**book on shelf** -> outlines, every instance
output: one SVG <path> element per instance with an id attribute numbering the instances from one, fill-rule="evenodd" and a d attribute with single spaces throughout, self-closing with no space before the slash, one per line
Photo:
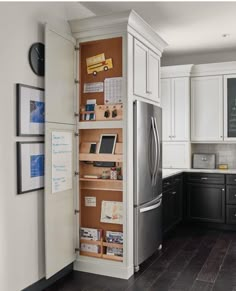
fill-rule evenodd
<path id="1" fill-rule="evenodd" d="M 123 232 L 107 231 L 106 232 L 106 242 L 111 243 L 123 244 Z"/>
<path id="2" fill-rule="evenodd" d="M 120 248 L 107 247 L 106 252 L 106 254 L 112 256 L 116 256 L 123 257 L 123 250 L 124 249 Z"/>
<path id="3" fill-rule="evenodd" d="M 91 240 L 96 241 L 101 240 L 102 236 L 102 229 L 98 229 L 90 228 L 80 227 L 80 238 L 86 240 Z"/>
<path id="4" fill-rule="evenodd" d="M 88 244 L 84 243 L 81 243 L 80 249 L 82 250 L 80 251 L 95 253 L 100 253 L 101 249 L 101 247 L 97 245 Z"/>

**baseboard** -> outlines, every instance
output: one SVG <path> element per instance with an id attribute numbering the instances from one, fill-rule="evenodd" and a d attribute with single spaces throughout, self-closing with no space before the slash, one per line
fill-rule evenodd
<path id="1" fill-rule="evenodd" d="M 134 267 L 132 266 L 128 267 L 124 267 L 122 263 L 118 262 L 111 262 L 104 260 L 101 264 L 101 259 L 89 260 L 90 259 L 87 260 L 81 256 L 74 263 L 74 270 L 77 271 L 86 272 L 95 274 L 100 275 L 112 277 L 123 279 L 128 279 L 133 275 L 134 271 Z"/>
<path id="2" fill-rule="evenodd" d="M 68 274 L 73 271 L 73 264 L 71 264 L 69 265 L 60 271 L 50 278 L 48 279 L 44 278 L 38 281 L 26 288 L 21 291 L 40 291 L 44 290 L 53 284 L 57 281 L 62 278 Z"/>

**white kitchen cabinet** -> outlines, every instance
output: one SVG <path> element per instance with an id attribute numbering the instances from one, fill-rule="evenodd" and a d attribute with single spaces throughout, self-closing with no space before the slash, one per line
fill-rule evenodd
<path id="1" fill-rule="evenodd" d="M 191 166 L 191 161 L 190 144 L 187 142 L 163 142 L 163 168 L 190 168 Z"/>
<path id="2" fill-rule="evenodd" d="M 126 11 L 115 15 L 70 21 L 73 37 L 56 31 L 46 26 L 45 37 L 45 101 L 46 105 L 45 120 L 45 239 L 45 266 L 47 279 L 72 262 L 75 270 L 128 279 L 134 273 L 133 246 L 133 169 L 131 161 L 133 157 L 133 127 L 132 120 L 134 99 L 139 99 L 133 93 L 134 79 L 138 85 L 137 89 L 141 97 L 158 98 L 159 78 L 157 65 L 166 43 L 133 11 Z M 118 77 L 123 77 L 123 120 L 80 121 L 80 109 L 86 104 L 87 99 L 96 99 L 98 105 L 104 105 L 104 92 L 84 94 L 84 83 L 104 82 L 105 78 Z M 89 184 L 97 181 L 87 181 L 82 174 L 102 172 L 101 166 L 94 169 L 92 164 L 86 161 L 101 161 L 101 156 L 89 152 L 88 144 L 98 141 L 103 132 L 108 133 L 113 132 L 118 135 L 119 151 L 116 155 L 108 155 L 108 161 L 113 162 L 119 162 L 122 169 L 123 181 L 111 181 L 107 184 L 103 181 L 94 185 Z M 105 253 L 105 231 L 101 241 L 97 241 L 97 246 L 101 246 L 100 251 L 91 254 L 79 249 L 83 241 L 80 237 L 80 227 L 88 227 L 116 231 L 123 231 L 124 235 L 123 242 L 124 257 L 110 256 Z M 101 200 L 113 199 L 115 194 L 115 201 L 123 202 L 123 223 L 119 225 L 105 224 L 101 227 Z M 88 73 L 86 59 L 103 53 L 103 58 L 108 59 L 111 52 L 113 67 L 108 69 L 104 69 L 93 75 Z M 54 164 L 58 146 L 57 138 L 58 134 L 62 145 L 67 147 L 59 152 L 70 166 L 61 167 Z M 90 195 L 97 197 L 97 203 L 96 208 L 86 208 L 85 197 Z M 134 43 L 139 39 L 149 51 L 143 51 L 141 46 L 134 57 Z M 140 74 L 133 78 L 134 68 L 129 62 L 136 59 Z M 58 178 L 54 173 L 55 167 L 60 172 L 66 172 L 65 176 Z M 65 183 L 59 191 L 52 190 L 60 183 Z M 154 79 L 150 77 L 146 80 L 148 75 L 157 75 Z M 90 215 L 93 209 L 97 210 L 95 214 Z M 66 158 L 69 154 L 72 162 Z M 142 96 L 143 91 L 149 95 Z M 104 62 L 100 62 L 100 68 Z M 111 42 L 112 46 L 106 45 Z"/>
<path id="3" fill-rule="evenodd" d="M 50 277 L 75 260 L 75 247 L 76 243 L 75 238 L 75 226 L 74 221 L 75 217 L 74 213 L 75 207 L 74 203 L 75 195 L 75 187 L 73 175 L 67 180 L 72 183 L 72 187 L 55 193 L 52 188 L 53 180 L 52 170 L 53 166 L 52 159 L 52 152 L 53 148 L 52 137 L 53 132 L 70 134 L 73 150 L 72 154 L 73 158 L 73 163 L 71 171 L 74 173 L 76 169 L 75 164 L 76 151 L 74 134 L 76 129 L 74 114 L 75 110 L 74 105 L 74 85 L 75 73 L 74 69 L 75 59 L 75 40 L 69 35 L 56 33 L 46 25 L 45 34 L 46 59 L 45 78 L 45 110 L 45 190 L 44 200 L 45 210 L 45 260 L 46 278 Z"/>
<path id="4" fill-rule="evenodd" d="M 156 54 L 150 50 L 149 49 L 148 58 L 148 68 L 147 73 L 148 71 L 147 82 L 147 90 L 149 94 L 149 98 L 153 101 L 160 103 L 160 97 L 159 86 L 160 82 L 159 77 L 160 79 L 160 72 L 159 74 L 160 68 L 160 57 Z"/>
<path id="5" fill-rule="evenodd" d="M 134 38 L 134 94 L 138 96 L 146 98 L 155 102 L 160 103 L 159 86 L 159 81 L 160 73 L 159 75 L 160 65 L 160 57 L 141 42 Z"/>
<path id="6" fill-rule="evenodd" d="M 223 140 L 223 85 L 222 87 L 223 80 L 222 76 L 208 76 L 206 77 L 193 77 L 191 80 L 191 141 L 196 142 L 215 142 Z"/>
<path id="7" fill-rule="evenodd" d="M 236 141 L 236 76 L 235 74 L 233 75 L 224 75 L 224 140 L 227 141 Z"/>
<path id="8" fill-rule="evenodd" d="M 161 79 L 161 97 L 162 117 L 162 137 L 163 141 L 171 141 L 172 133 L 172 114 L 171 101 L 172 97 L 171 94 L 172 90 L 171 85 L 172 84 L 171 79 Z"/>
<path id="9" fill-rule="evenodd" d="M 190 100 L 189 77 L 180 77 L 178 78 L 173 78 L 161 79 L 161 104 L 163 111 L 163 141 L 188 141 L 190 133 L 190 111 L 189 106 Z"/>

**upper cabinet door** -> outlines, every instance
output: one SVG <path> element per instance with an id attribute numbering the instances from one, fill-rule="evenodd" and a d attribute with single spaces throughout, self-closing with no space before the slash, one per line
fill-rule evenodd
<path id="1" fill-rule="evenodd" d="M 148 67 L 147 86 L 147 93 L 149 94 L 149 98 L 156 102 L 160 103 L 159 83 L 160 82 L 159 77 L 160 59 L 158 55 L 153 52 L 149 50 L 148 59 Z"/>
<path id="2" fill-rule="evenodd" d="M 172 117 L 171 100 L 171 79 L 161 79 L 161 96 L 162 116 L 162 131 L 163 141 L 170 141 L 171 139 L 172 134 L 171 131 Z"/>
<path id="3" fill-rule="evenodd" d="M 177 141 L 187 141 L 189 140 L 190 130 L 190 110 L 189 105 L 190 107 L 189 77 L 184 77 L 186 78 L 176 78 L 172 79 L 172 140 Z"/>
<path id="4" fill-rule="evenodd" d="M 48 27 L 46 27 L 45 36 L 45 88 L 46 92 L 45 97 L 46 108 L 45 117 L 46 122 L 53 122 L 71 124 L 75 123 L 74 115 L 75 107 L 74 93 L 75 69 L 75 40 L 69 35 L 64 35 L 57 33 Z"/>
<path id="5" fill-rule="evenodd" d="M 46 52 L 46 65 L 45 78 L 46 82 L 45 91 L 46 112 L 45 135 L 45 194 L 44 198 L 45 208 L 45 255 L 46 277 L 47 279 L 71 263 L 75 260 L 75 217 L 74 212 L 75 208 L 74 201 L 74 197 L 76 184 L 74 179 L 76 151 L 74 134 L 75 130 L 74 119 L 74 66 L 75 62 L 74 53 L 74 47 L 75 43 L 72 37 L 63 35 L 55 32 L 46 26 L 45 36 L 46 36 L 45 46 Z"/>
<path id="6" fill-rule="evenodd" d="M 196 77 L 192 78 L 191 83 L 191 141 L 223 141 L 223 97 L 222 76 L 210 76 L 208 77 Z"/>
<path id="7" fill-rule="evenodd" d="M 190 150 L 190 146 L 188 142 L 163 142 L 163 168 L 178 168 L 182 169 L 191 167 L 191 163 L 190 154 L 191 156 Z"/>
<path id="8" fill-rule="evenodd" d="M 224 140 L 228 140 L 228 141 L 232 140 L 236 141 L 236 75 L 228 75 L 224 76 Z"/>
<path id="9" fill-rule="evenodd" d="M 148 48 L 142 44 L 142 43 L 135 39 L 134 40 L 134 94 L 141 97 L 146 97 L 148 96 L 147 87 L 147 81 L 148 61 Z"/>

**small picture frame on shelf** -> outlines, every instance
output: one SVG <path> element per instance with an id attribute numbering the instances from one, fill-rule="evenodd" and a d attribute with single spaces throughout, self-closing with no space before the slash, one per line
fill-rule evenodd
<path id="1" fill-rule="evenodd" d="M 34 191 L 39 190 L 44 188 L 44 142 L 17 142 L 17 194 L 21 194 Z"/>
<path id="2" fill-rule="evenodd" d="M 114 154 L 115 150 L 115 147 L 117 139 L 117 134 L 101 134 L 100 139 L 99 145 L 98 148 L 98 153 L 101 154 Z"/>
<path id="3" fill-rule="evenodd" d="M 44 89 L 36 87 L 20 84 L 16 84 L 16 88 L 17 98 L 16 102 L 17 106 L 17 136 L 44 136 L 45 120 L 45 106 L 44 93 Z"/>

